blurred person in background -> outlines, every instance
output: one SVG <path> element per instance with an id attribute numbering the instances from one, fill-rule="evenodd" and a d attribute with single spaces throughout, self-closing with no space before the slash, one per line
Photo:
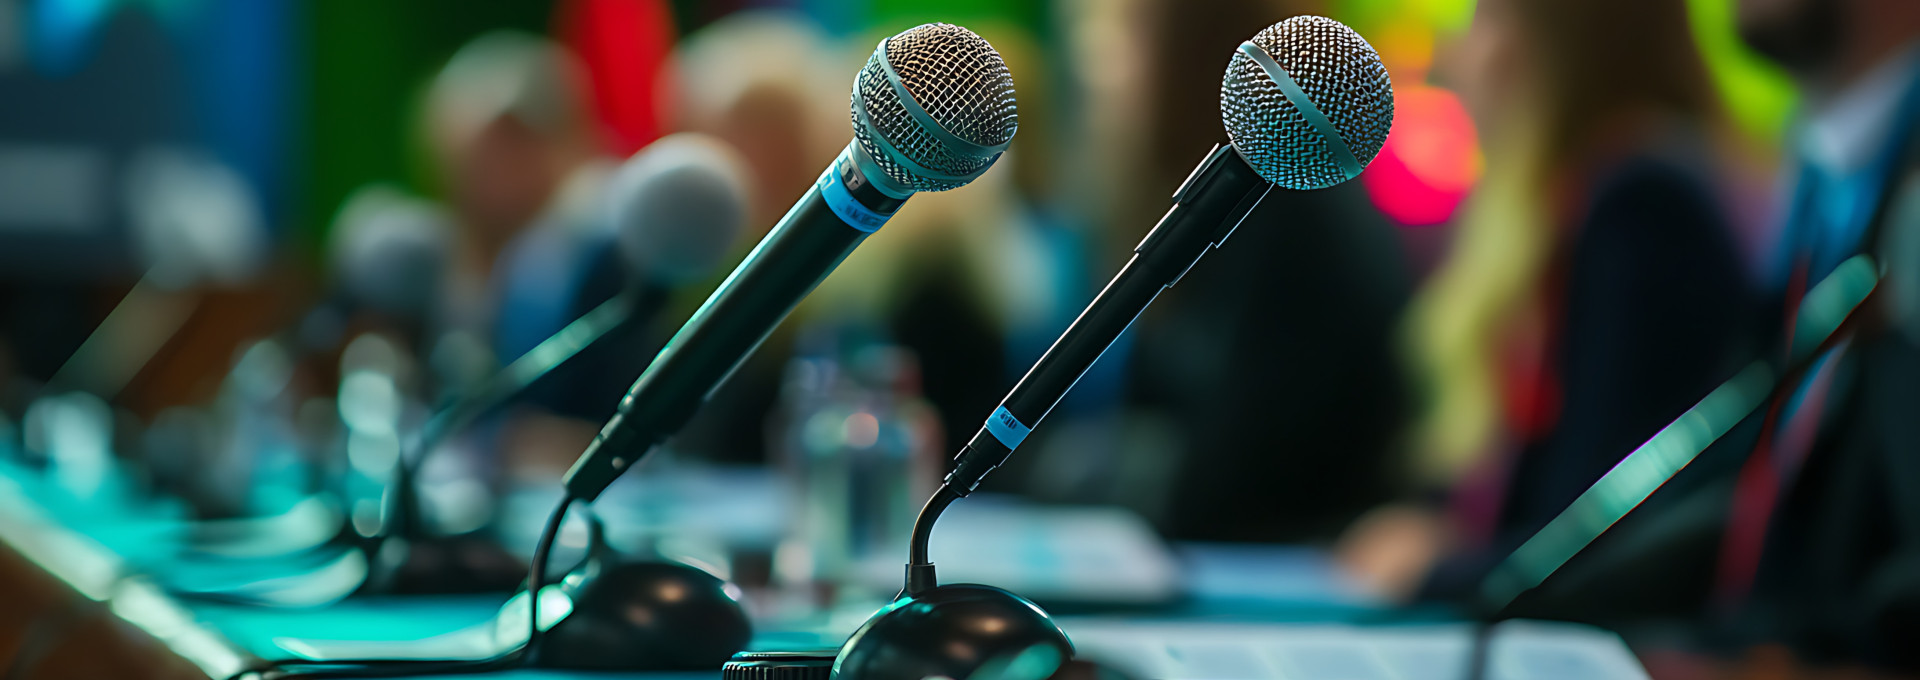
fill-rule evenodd
<path id="1" fill-rule="evenodd" d="M 465 327 L 484 328 L 497 363 L 511 362 L 574 321 L 626 290 L 635 294 L 630 320 L 531 385 L 517 401 L 501 439 L 503 447 L 538 476 L 561 472 L 600 427 L 687 310 L 667 303 L 682 285 L 681 269 L 705 270 L 708 262 L 658 262 L 642 267 L 646 253 L 624 258 L 617 246 L 620 208 L 638 186 L 612 186 L 618 159 L 641 151 L 664 134 L 678 80 L 667 65 L 675 41 L 671 11 L 659 0 L 567 0 L 554 5 L 554 25 L 560 42 L 523 34 L 496 32 L 476 38 L 451 59 L 430 90 L 427 133 L 456 209 L 476 236 L 470 264 L 487 282 L 477 305 L 466 300 Z M 683 140 L 682 153 L 732 155 L 731 149 Z M 654 233 L 678 227 L 652 224 L 644 228 Z M 661 256 L 696 258 L 692 251 Z"/>
<path id="2" fill-rule="evenodd" d="M 586 110 L 586 85 L 579 60 L 545 37 L 502 31 L 479 36 L 455 53 L 427 91 L 422 128 L 449 206 L 464 231 L 454 271 L 466 281 L 454 293 L 469 300 L 451 300 L 451 313 L 469 327 L 491 327 L 498 352 L 508 357 L 554 323 L 507 324 L 513 302 L 513 277 L 565 277 L 566 268 L 537 272 L 531 257 L 578 257 L 589 226 L 577 216 L 587 212 L 612 165 L 603 155 Z M 498 313 L 485 301 L 488 285 L 504 296 Z"/>
<path id="3" fill-rule="evenodd" d="M 1410 442 L 1414 482 L 1441 503 L 1383 508 L 1350 529 L 1341 546 L 1341 559 L 1360 580 L 1385 595 L 1463 598 L 1477 593 L 1483 575 L 1621 459 L 1736 370 L 1750 300 L 1731 231 L 1718 202 L 1711 169 L 1717 114 L 1681 0 L 1481 0 L 1468 32 L 1442 56 L 1441 75 L 1465 99 L 1486 148 L 1486 175 L 1463 208 L 1449 255 L 1411 304 L 1404 337 L 1423 405 Z M 1706 585 L 1695 582 L 1688 601 L 1650 600 L 1677 609 L 1699 606 Z"/>
<path id="4" fill-rule="evenodd" d="M 707 133 L 726 141 L 742 153 L 761 191 L 749 220 L 753 243 L 783 215 L 841 149 L 851 134 L 846 108 L 853 75 L 864 61 L 865 54 L 829 37 L 806 15 L 780 10 L 749 10 L 733 13 L 688 35 L 675 49 L 668 62 L 673 90 L 661 103 L 669 110 L 664 117 L 675 130 Z"/>
<path id="5" fill-rule="evenodd" d="M 422 128 L 452 213 L 461 230 L 445 302 L 448 327 L 482 341 L 498 363 L 513 360 L 617 290 L 598 290 L 588 275 L 613 249 L 613 236 L 601 214 L 602 192 L 614 165 L 604 152 L 599 127 L 591 115 L 591 96 L 582 66 L 570 51 L 545 37 L 505 31 L 480 35 L 457 51 L 429 86 Z M 503 432 L 500 445 L 516 459 L 556 473 L 589 441 L 598 424 L 568 415 L 568 404 L 540 400 L 535 393 Z"/>
<path id="6" fill-rule="evenodd" d="M 1780 349 L 1803 293 L 1855 253 L 1873 254 L 1883 274 L 1865 324 L 1845 343 L 1830 350 L 1803 379 L 1794 401 L 1775 404 L 1774 430 L 1753 451 L 1736 485 L 1717 575 L 1724 619 L 1736 644 L 1787 642 L 1795 652 L 1815 662 L 1854 661 L 1920 669 L 1920 473 L 1920 277 L 1920 74 L 1920 4 L 1902 0 L 1743 0 L 1736 5 L 1740 31 L 1749 45 L 1788 69 L 1805 93 L 1804 105 L 1790 136 L 1793 170 L 1783 196 L 1790 204 L 1772 260 L 1763 275 L 1768 313 L 1761 321 L 1770 342 Z"/>

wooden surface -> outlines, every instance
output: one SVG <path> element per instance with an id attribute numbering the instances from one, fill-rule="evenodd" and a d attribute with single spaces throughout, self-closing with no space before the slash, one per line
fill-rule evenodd
<path id="1" fill-rule="evenodd" d="M 0 677 L 7 680 L 112 679 L 206 680 L 205 674 L 153 637 L 109 612 L 105 606 L 92 602 L 12 549 L 0 542 Z"/>

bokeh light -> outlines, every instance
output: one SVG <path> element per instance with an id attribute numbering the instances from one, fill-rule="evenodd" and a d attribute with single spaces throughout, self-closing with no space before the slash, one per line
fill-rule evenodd
<path id="1" fill-rule="evenodd" d="M 1765 144 L 1778 139 L 1785 130 L 1795 108 L 1797 94 L 1788 76 L 1778 67 L 1766 61 L 1743 43 L 1738 35 L 1733 14 L 1733 0 L 1688 0 L 1687 7 L 1695 42 L 1708 69 L 1708 73 L 1731 121 L 1741 133 L 1754 142 Z"/>
<path id="2" fill-rule="evenodd" d="M 1427 85 L 1396 86 L 1395 99 L 1396 120 L 1381 152 L 1361 178 L 1375 206 L 1398 223 L 1409 227 L 1432 226 L 1448 221 L 1481 174 L 1483 162 L 1474 125 L 1458 97 L 1446 89 Z"/>

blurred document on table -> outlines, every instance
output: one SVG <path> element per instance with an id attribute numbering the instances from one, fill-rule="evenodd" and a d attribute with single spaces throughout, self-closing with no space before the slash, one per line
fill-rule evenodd
<path id="1" fill-rule="evenodd" d="M 1088 618 L 1061 620 L 1081 657 L 1108 664 L 1139 678 L 1236 680 L 1310 678 L 1339 678 L 1343 680 L 1465 680 L 1473 635 L 1471 624 L 1392 626 L 1217 624 L 1128 621 Z M 1488 658 L 1489 680 L 1643 680 L 1649 676 L 1617 635 L 1595 628 L 1574 624 L 1516 621 L 1495 626 Z"/>

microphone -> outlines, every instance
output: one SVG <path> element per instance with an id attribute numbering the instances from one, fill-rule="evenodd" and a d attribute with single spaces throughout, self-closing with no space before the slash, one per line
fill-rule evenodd
<path id="1" fill-rule="evenodd" d="M 662 138 L 639 151 L 617 170 L 607 186 L 599 217 L 608 221 L 629 279 L 624 289 L 554 333 L 430 417 L 414 449 L 417 455 L 402 457 L 396 464 L 393 500 L 398 506 L 398 532 L 417 539 L 422 512 L 415 479 L 424 459 L 450 437 L 505 404 L 609 334 L 647 314 L 645 299 L 664 297 L 664 289 L 704 277 L 724 255 L 745 221 L 750 183 L 743 161 L 723 142 L 701 134 L 683 133 Z M 395 243 L 396 235 L 382 240 Z"/>
<path id="2" fill-rule="evenodd" d="M 744 163 L 724 142 L 690 133 L 665 137 L 642 149 L 615 171 L 594 217 L 609 227 L 628 280 L 623 290 L 553 334 L 503 368 L 466 389 L 428 419 L 419 438 L 408 445 L 408 454 L 393 459 L 381 498 L 386 510 L 378 527 L 366 533 L 343 524 L 329 543 L 374 554 L 389 537 L 411 541 L 406 560 L 381 565 L 380 574 L 349 586 L 366 591 L 405 590 L 409 582 L 392 575 L 411 571 L 408 561 L 428 563 L 453 550 L 486 550 L 493 546 L 463 539 L 427 536 L 417 476 L 421 465 L 444 441 L 522 393 L 533 384 L 608 335 L 650 313 L 668 289 L 705 275 L 718 263 L 745 222 L 750 182 Z M 424 324 L 437 297 L 451 230 L 432 204 L 377 187 L 360 191 L 343 208 L 330 246 L 339 291 L 303 325 L 339 327 L 348 312 L 361 308 Z M 227 553 L 268 533 L 248 531 L 245 539 L 221 543 Z M 458 590 L 458 580 L 440 573 L 431 586 Z M 336 327 L 326 340 L 309 339 L 313 348 L 338 341 Z M 487 586 L 487 574 L 476 574 L 475 585 Z"/>
<path id="3" fill-rule="evenodd" d="M 849 680 L 973 676 L 984 660 L 1045 645 L 1069 657 L 1073 645 L 1043 609 L 1016 594 L 992 586 L 968 584 L 939 585 L 926 550 L 933 524 L 950 503 L 971 493 L 985 475 L 1005 461 L 1089 367 L 1163 290 L 1175 284 L 1206 252 L 1222 244 L 1275 186 L 1299 190 L 1325 188 L 1356 177 L 1382 146 L 1394 115 L 1390 77 L 1372 47 L 1345 25 L 1323 17 L 1300 16 L 1272 25 L 1241 45 L 1228 65 L 1221 88 L 1221 109 L 1230 144 L 1215 147 L 1174 193 L 1173 206 L 1135 248 L 1130 260 L 1017 385 L 955 459 L 955 467 L 915 521 L 905 587 L 897 600 L 871 617 L 843 644 L 833 665 L 834 677 Z"/>
<path id="4" fill-rule="evenodd" d="M 431 202 L 405 195 L 390 187 L 376 185 L 356 191 L 343 208 L 329 246 L 336 292 L 347 307 L 374 311 L 402 319 L 423 320 L 432 313 L 450 257 L 454 229 L 450 217 Z"/>
<path id="5" fill-rule="evenodd" d="M 554 629 L 552 639 L 540 625 L 546 564 L 563 519 L 576 499 L 590 502 L 640 456 L 684 425 L 705 399 L 804 297 L 915 192 L 947 190 L 965 185 L 990 168 L 1014 136 L 1017 121 L 1012 80 L 1001 57 L 984 39 L 959 26 L 926 23 L 883 40 L 856 77 L 850 105 L 855 137 L 813 185 L 671 339 L 622 400 L 616 412 L 564 478 L 566 495 L 548 518 L 536 546 L 528 574 L 527 637 L 522 644 L 485 659 L 442 660 L 438 663 L 389 659 L 339 662 L 288 660 L 271 664 L 280 671 L 301 666 L 334 667 L 300 674 L 304 677 L 354 677 L 510 668 L 524 663 L 550 638 L 566 649 L 580 643 L 604 650 L 637 645 L 606 645 L 607 636 L 591 631 L 572 637 Z M 685 641 L 653 639 L 645 641 L 685 647 Z M 655 632 L 678 633 L 673 625 Z"/>
<path id="6" fill-rule="evenodd" d="M 617 411 L 565 476 L 564 485 L 571 498 L 591 501 L 639 457 L 684 426 L 710 394 L 770 334 L 774 327 L 864 239 L 883 225 L 914 192 L 951 190 L 969 183 L 990 168 L 1011 141 L 1018 126 L 1013 81 L 1002 59 L 989 43 L 963 27 L 936 23 L 914 27 L 881 41 L 855 79 L 850 106 L 854 138 L 811 187 L 667 344 L 622 400 Z"/>
<path id="7" fill-rule="evenodd" d="M 744 162 L 726 143 L 699 133 L 677 133 L 652 142 L 624 163 L 609 181 L 602 212 L 613 225 L 616 246 L 629 276 L 626 288 L 532 348 L 430 421 L 420 450 L 425 454 L 444 438 L 517 395 L 609 333 L 645 312 L 640 300 L 654 290 L 689 284 L 710 273 L 724 256 L 745 223 L 751 183 Z"/>
<path id="8" fill-rule="evenodd" d="M 353 318 L 372 313 L 385 326 L 410 336 L 425 335 L 438 305 L 455 235 L 451 218 L 432 202 L 407 195 L 396 188 L 377 184 L 356 189 L 342 204 L 329 235 L 327 250 L 331 281 L 327 295 L 300 319 L 292 334 L 305 354 L 318 355 L 337 350 Z"/>
<path id="9" fill-rule="evenodd" d="M 753 203 L 745 161 L 724 141 L 698 133 L 676 133 L 652 142 L 624 164 L 609 181 L 605 211 L 615 227 L 616 242 L 621 258 L 631 269 L 631 280 L 674 286 L 693 284 L 713 270 L 728 253 L 747 218 L 747 207 Z"/>
<path id="10" fill-rule="evenodd" d="M 961 452 L 946 484 L 961 498 L 971 493 L 988 473 L 1002 464 L 1086 371 L 1161 291 L 1172 286 L 1210 250 L 1221 246 L 1264 196 L 1276 186 L 1298 190 L 1326 188 L 1354 178 L 1382 147 L 1393 117 L 1391 80 L 1375 52 L 1356 32 L 1328 18 L 1302 16 L 1271 26 L 1238 47 L 1226 71 L 1221 90 L 1221 113 L 1231 144 L 1216 146 L 1173 194 L 1173 207 L 1135 248 L 1132 258 L 1005 398 Z"/>

